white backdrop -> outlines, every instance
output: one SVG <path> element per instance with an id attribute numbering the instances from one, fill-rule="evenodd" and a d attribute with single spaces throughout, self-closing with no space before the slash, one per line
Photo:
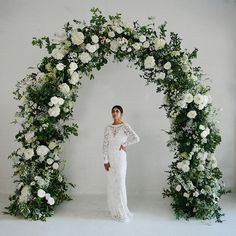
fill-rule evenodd
<path id="1" fill-rule="evenodd" d="M 105 1 L 61 1 L 11 0 L 5 1 L 1 0 L 0 5 L 0 76 L 1 80 L 0 93 L 1 118 L 0 129 L 1 138 L 0 143 L 0 193 L 11 193 L 15 187 L 11 178 L 13 171 L 11 161 L 6 158 L 19 144 L 14 142 L 14 138 L 19 129 L 18 125 L 11 125 L 18 104 L 13 98 L 13 91 L 17 82 L 30 72 L 27 67 L 36 66 L 45 53 L 45 51 L 31 45 L 32 37 L 48 36 L 52 37 L 55 32 L 60 33 L 64 23 L 73 19 L 89 21 L 91 14 L 89 10 L 94 6 L 100 8 L 105 15 L 121 13 L 124 20 L 133 21 L 138 19 L 141 24 L 147 23 L 148 16 L 155 16 L 157 25 L 167 20 L 167 30 L 177 32 L 183 40 L 183 47 L 193 50 L 196 46 L 199 50 L 199 54 L 196 64 L 200 65 L 212 80 L 212 96 L 215 105 L 223 110 L 218 117 L 223 141 L 216 151 L 216 158 L 223 173 L 226 185 L 235 189 L 236 176 L 235 143 L 236 126 L 235 93 L 235 48 L 236 30 L 234 25 L 236 5 L 236 1 L 212 1 L 208 0 L 194 1 L 185 0 L 181 1 L 167 0 L 125 1 Z M 127 67 L 127 61 L 119 64 L 108 63 L 101 71 L 94 71 L 95 80 L 91 81 L 83 77 L 83 85 L 75 107 L 74 119 L 79 125 L 79 137 L 72 136 L 64 146 L 63 157 L 68 160 L 64 171 L 70 182 L 78 184 L 77 188 L 71 190 L 73 194 L 88 193 L 106 193 L 106 174 L 103 167 L 102 146 L 104 126 L 112 122 L 111 107 L 116 104 L 120 104 L 124 109 L 123 120 L 129 123 L 141 138 L 140 143 L 127 148 L 128 152 L 127 187 L 128 194 L 142 192 L 155 192 L 161 194 L 162 190 L 166 185 L 166 171 L 172 159 L 172 155 L 166 146 L 168 137 L 162 129 L 169 130 L 169 123 L 165 116 L 164 110 L 158 109 L 162 101 L 162 94 L 156 94 L 154 85 L 145 86 L 145 80 L 139 77 L 139 71 Z"/>

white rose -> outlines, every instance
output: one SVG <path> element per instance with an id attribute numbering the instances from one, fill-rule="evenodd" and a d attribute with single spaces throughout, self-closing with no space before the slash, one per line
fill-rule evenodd
<path id="1" fill-rule="evenodd" d="M 91 38 L 93 43 L 98 43 L 99 39 L 97 35 L 93 35 Z"/>
<path id="2" fill-rule="evenodd" d="M 153 56 L 147 56 L 145 60 L 144 61 L 144 66 L 146 69 L 153 68 L 155 65 L 155 60 Z"/>
<path id="3" fill-rule="evenodd" d="M 195 110 L 192 110 L 187 113 L 187 117 L 191 118 L 191 119 L 196 117 L 197 114 Z"/>
<path id="4" fill-rule="evenodd" d="M 65 95 L 68 95 L 70 92 L 70 86 L 69 88 L 68 84 L 64 83 L 62 84 L 61 84 L 58 86 L 60 91 L 61 92 Z"/>
<path id="5" fill-rule="evenodd" d="M 146 41 L 146 36 L 144 35 L 140 35 L 139 37 L 139 41 L 142 42 Z"/>
<path id="6" fill-rule="evenodd" d="M 49 108 L 48 112 L 49 116 L 56 117 L 60 114 L 60 108 L 58 105 L 50 108 Z"/>
<path id="7" fill-rule="evenodd" d="M 54 162 L 56 163 L 53 163 L 52 167 L 55 169 L 58 169 L 59 167 L 58 163 Z"/>
<path id="8" fill-rule="evenodd" d="M 56 66 L 57 70 L 62 71 L 64 69 L 65 65 L 62 63 L 58 63 Z"/>
<path id="9" fill-rule="evenodd" d="M 64 103 L 64 99 L 62 98 L 58 98 L 60 97 L 53 96 L 50 100 L 50 102 L 54 105 L 62 105 Z"/>
<path id="10" fill-rule="evenodd" d="M 34 154 L 34 150 L 31 148 L 27 148 L 29 149 L 25 149 L 24 152 L 25 159 L 28 160 L 32 158 Z"/>
<path id="11" fill-rule="evenodd" d="M 27 132 L 25 135 L 25 139 L 27 143 L 30 143 L 32 139 L 33 138 L 35 133 L 33 132 L 35 131 L 29 131 L 31 132 Z"/>
<path id="12" fill-rule="evenodd" d="M 204 99 L 203 95 L 199 94 L 196 94 L 194 97 L 194 101 L 197 105 L 201 104 L 204 100 Z"/>
<path id="13" fill-rule="evenodd" d="M 89 53 L 85 52 L 83 52 L 79 55 L 79 59 L 80 59 L 82 63 L 87 63 L 92 59 Z"/>
<path id="14" fill-rule="evenodd" d="M 50 197 L 49 197 L 47 201 L 49 205 L 53 205 L 55 202 L 54 198 Z"/>
<path id="15" fill-rule="evenodd" d="M 202 138 L 206 138 L 209 133 L 209 132 L 206 131 L 208 130 L 205 130 L 200 133 L 202 134 L 200 134 Z"/>
<path id="16" fill-rule="evenodd" d="M 115 34 L 114 31 L 109 31 L 108 34 L 109 37 L 112 38 L 116 35 Z"/>
<path id="17" fill-rule="evenodd" d="M 36 151 L 37 155 L 42 156 L 43 156 L 47 155 L 49 151 L 48 147 L 45 146 L 45 145 L 41 145 L 37 147 Z"/>
<path id="18" fill-rule="evenodd" d="M 167 62 L 164 64 L 164 68 L 167 70 L 169 70 L 171 67 L 171 63 L 169 62 Z"/>
<path id="19" fill-rule="evenodd" d="M 41 198 L 43 198 L 44 197 L 46 193 L 43 189 L 39 189 L 37 192 L 37 195 Z"/>
<path id="20" fill-rule="evenodd" d="M 122 27 L 117 27 L 116 30 L 117 33 L 120 34 L 124 31 L 123 30 Z"/>
<path id="21" fill-rule="evenodd" d="M 97 49 L 97 46 L 95 45 L 91 45 L 89 42 L 87 45 L 86 43 L 86 48 L 90 53 L 94 53 Z"/>
<path id="22" fill-rule="evenodd" d="M 193 194 L 194 197 L 198 197 L 199 195 L 199 194 L 196 190 Z"/>
<path id="23" fill-rule="evenodd" d="M 190 93 L 188 93 L 184 95 L 184 101 L 188 103 L 191 103 L 193 100 L 193 95 Z"/>
<path id="24" fill-rule="evenodd" d="M 165 45 L 165 40 L 161 38 L 157 38 L 155 39 L 154 40 L 154 46 L 155 50 L 157 50 L 162 49 Z"/>
<path id="25" fill-rule="evenodd" d="M 73 62 L 71 62 L 69 67 L 70 67 L 71 72 L 72 71 L 75 71 L 78 67 L 77 63 Z"/>
<path id="26" fill-rule="evenodd" d="M 181 189 L 181 185 L 177 185 L 175 189 L 177 189 L 175 190 L 179 192 Z"/>
<path id="27" fill-rule="evenodd" d="M 190 66 L 186 64 L 182 65 L 182 68 L 183 72 L 188 72 L 190 70 Z"/>
<path id="28" fill-rule="evenodd" d="M 54 161 L 52 158 L 48 158 L 47 160 L 47 164 L 51 165 Z"/>
<path id="29" fill-rule="evenodd" d="M 73 44 L 78 45 L 82 44 L 84 41 L 84 34 L 82 32 L 74 31 L 71 33 L 71 39 Z"/>
<path id="30" fill-rule="evenodd" d="M 143 43 L 143 47 L 146 48 L 148 48 L 150 44 L 148 43 L 150 42 L 146 41 Z"/>
<path id="31" fill-rule="evenodd" d="M 46 193 L 45 196 L 46 200 L 47 200 L 51 197 L 50 193 Z"/>
<path id="32" fill-rule="evenodd" d="M 69 81 L 70 83 L 74 85 L 78 83 L 79 79 L 79 74 L 76 72 L 75 71 L 72 75 L 70 80 Z"/>

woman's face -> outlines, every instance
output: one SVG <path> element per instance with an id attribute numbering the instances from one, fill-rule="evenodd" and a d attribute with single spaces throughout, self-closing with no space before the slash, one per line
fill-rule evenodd
<path id="1" fill-rule="evenodd" d="M 118 120 L 122 118 L 122 115 L 119 109 L 117 108 L 113 108 L 112 111 L 112 116 L 114 120 Z"/>

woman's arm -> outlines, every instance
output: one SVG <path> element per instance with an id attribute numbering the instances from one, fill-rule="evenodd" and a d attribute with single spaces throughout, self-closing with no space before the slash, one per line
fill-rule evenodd
<path id="1" fill-rule="evenodd" d="M 140 141 L 140 138 L 131 127 L 128 123 L 125 123 L 124 126 L 124 131 L 127 136 L 127 140 L 122 144 L 124 147 L 131 145 Z"/>
<path id="2" fill-rule="evenodd" d="M 109 136 L 108 138 L 109 133 L 108 126 L 106 126 L 104 132 L 103 148 L 103 154 L 104 164 L 109 162 L 108 152 L 109 142 Z"/>

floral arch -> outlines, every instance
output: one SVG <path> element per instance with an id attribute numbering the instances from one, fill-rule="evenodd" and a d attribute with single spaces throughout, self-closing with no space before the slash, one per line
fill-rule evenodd
<path id="1" fill-rule="evenodd" d="M 114 61 L 119 62 L 127 59 L 143 73 L 139 75 L 148 83 L 156 83 L 156 92 L 164 92 L 164 103 L 158 108 L 164 108 L 171 123 L 168 133 L 170 138 L 167 145 L 174 154 L 174 159 L 170 166 L 167 182 L 169 188 L 163 189 L 163 197 L 172 197 L 171 205 L 177 218 L 217 219 L 220 223 L 222 214 L 218 202 L 221 195 L 226 193 L 221 171 L 217 166 L 217 161 L 214 155 L 215 148 L 222 141 L 215 119 L 217 112 L 212 103 L 209 86 L 204 83 L 204 75 L 200 66 L 193 66 L 192 60 L 197 57 L 197 47 L 191 52 L 181 48 L 181 40 L 176 33 L 170 32 L 168 40 L 166 33 L 166 22 L 155 29 L 155 24 L 152 17 L 148 17 L 149 24 L 142 26 L 136 21 L 131 24 L 122 21 L 120 13 L 106 18 L 98 8 L 91 8 L 92 15 L 89 26 L 84 22 L 73 20 L 73 23 L 66 23 L 64 27 L 64 36 L 51 41 L 48 37 L 33 38 L 32 44 L 47 49 L 48 53 L 37 66 L 37 71 L 29 74 L 17 83 L 14 98 L 20 101 L 19 110 L 14 116 L 23 118 L 22 128 L 15 137 L 22 145 L 9 156 L 13 161 L 14 173 L 17 185 L 14 194 L 9 196 L 10 204 L 4 213 L 22 217 L 32 220 L 44 220 L 54 214 L 55 207 L 65 200 L 73 200 L 66 192 L 70 186 L 75 187 L 75 184 L 69 183 L 63 173 L 63 162 L 59 156 L 62 149 L 62 143 L 72 134 L 78 136 L 77 123 L 65 124 L 73 115 L 73 105 L 76 100 L 83 76 L 95 79 L 92 73 L 94 68 L 100 70 L 108 61 L 108 56 L 113 55 Z"/>

